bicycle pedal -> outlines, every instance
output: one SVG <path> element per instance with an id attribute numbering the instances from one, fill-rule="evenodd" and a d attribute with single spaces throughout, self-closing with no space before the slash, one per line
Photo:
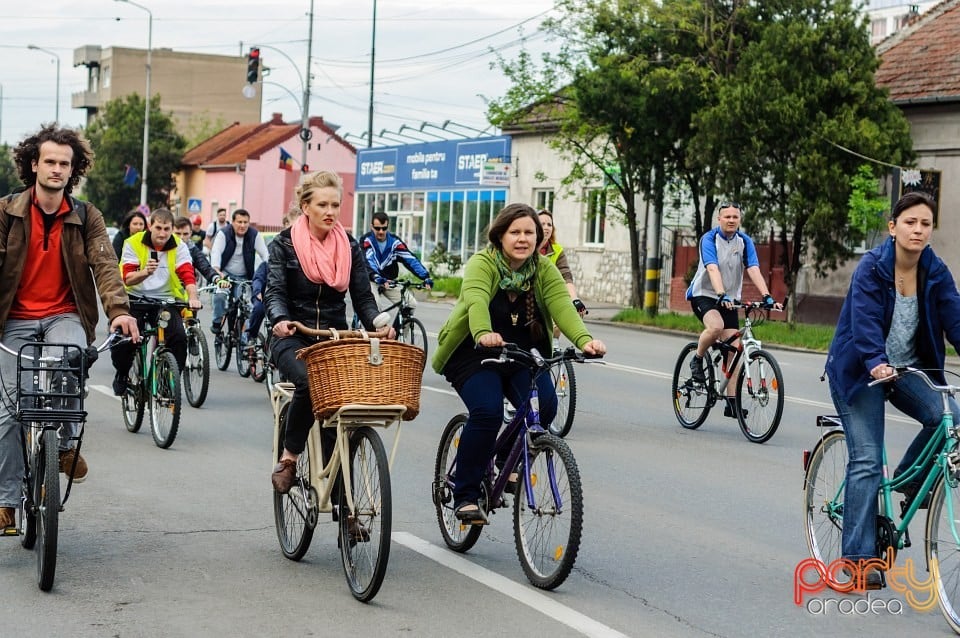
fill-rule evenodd
<path id="1" fill-rule="evenodd" d="M 19 529 L 15 526 L 11 527 L 3 528 L 1 536 L 19 536 Z"/>

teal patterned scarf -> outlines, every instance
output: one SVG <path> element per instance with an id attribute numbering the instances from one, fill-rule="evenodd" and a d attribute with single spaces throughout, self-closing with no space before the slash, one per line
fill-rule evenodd
<path id="1" fill-rule="evenodd" d="M 506 291 L 518 294 L 529 290 L 531 286 L 536 270 L 538 255 L 539 254 L 535 253 L 523 263 L 519 270 L 512 270 L 502 251 L 495 248 L 494 251 L 495 257 L 495 261 L 500 277 L 499 288 Z"/>

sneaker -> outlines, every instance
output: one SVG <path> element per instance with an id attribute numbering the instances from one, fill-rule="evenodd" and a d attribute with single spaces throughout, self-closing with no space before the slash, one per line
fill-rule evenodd
<path id="1" fill-rule="evenodd" d="M 706 377 L 703 368 L 703 357 L 697 356 L 695 355 L 690 362 L 691 377 L 695 383 L 706 384 Z"/>
<path id="2" fill-rule="evenodd" d="M 221 327 L 221 322 L 215 322 L 211 325 L 210 329 L 212 334 L 217 335 L 220 333 Z"/>
<path id="3" fill-rule="evenodd" d="M 724 410 L 724 416 L 736 419 L 737 418 L 736 407 L 736 402 L 730 399 L 726 399 L 726 404 Z M 747 409 L 741 409 L 741 411 L 745 420 L 749 413 Z"/>
<path id="4" fill-rule="evenodd" d="M 837 591 L 843 593 L 849 593 L 852 591 L 879 590 L 883 588 L 883 577 L 880 571 L 875 568 L 868 568 L 864 582 L 854 585 L 854 589 L 850 589 L 851 584 L 850 581 L 853 577 L 852 571 L 845 567 L 840 570 L 843 576 L 843 580 L 834 581 L 832 578 L 828 580 L 828 586 Z M 835 588 L 834 583 L 839 586 Z"/>
<path id="5" fill-rule="evenodd" d="M 115 396 L 122 396 L 125 394 L 127 387 L 127 375 L 117 372 L 112 383 L 112 388 Z"/>
<path id="6" fill-rule="evenodd" d="M 75 448 L 60 451 L 59 456 L 59 466 L 60 472 L 72 477 L 74 483 L 79 483 L 84 481 L 88 471 L 88 465 L 82 456 L 77 452 Z"/>

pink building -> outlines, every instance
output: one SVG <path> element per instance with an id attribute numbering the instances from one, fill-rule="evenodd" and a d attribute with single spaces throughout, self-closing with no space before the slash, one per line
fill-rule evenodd
<path id="1" fill-rule="evenodd" d="M 179 214 L 190 215 L 199 212 L 207 225 L 215 217 L 217 208 L 225 208 L 230 213 L 239 207 L 250 211 L 252 222 L 265 231 L 280 229 L 282 216 L 294 202 L 294 191 L 301 175 L 302 143 L 299 136 L 300 123 L 284 123 L 280 114 L 274 114 L 270 121 L 257 124 L 233 124 L 187 151 L 183 158 L 180 171 L 176 177 Z M 341 218 L 345 228 L 352 228 L 356 159 L 356 149 L 325 124 L 322 117 L 310 117 L 311 138 L 307 145 L 307 165 L 310 170 L 326 169 L 337 172 L 344 181 L 344 189 Z M 292 171 L 280 167 L 281 147 L 292 159 Z"/>

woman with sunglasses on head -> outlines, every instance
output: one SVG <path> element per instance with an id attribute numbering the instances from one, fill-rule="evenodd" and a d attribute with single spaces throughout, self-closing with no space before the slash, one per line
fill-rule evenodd
<path id="1" fill-rule="evenodd" d="M 699 244 L 699 265 L 686 294 L 694 313 L 705 325 L 699 338 L 696 355 L 690 360 L 691 374 L 694 381 L 703 384 L 707 382 L 703 367 L 703 358 L 710 346 L 718 340 L 724 340 L 736 333 L 739 328 L 738 311 L 733 307 L 734 299 L 741 299 L 744 271 L 761 293 L 763 303 L 779 310 L 783 306 L 775 302 L 762 275 L 754 243 L 751 237 L 741 230 L 742 208 L 738 202 L 723 202 L 718 205 L 717 218 L 718 225 L 703 235 Z M 724 416 L 737 418 L 735 393 L 737 385 L 731 382 L 728 386 Z M 736 370 L 731 378 L 736 378 Z"/>

